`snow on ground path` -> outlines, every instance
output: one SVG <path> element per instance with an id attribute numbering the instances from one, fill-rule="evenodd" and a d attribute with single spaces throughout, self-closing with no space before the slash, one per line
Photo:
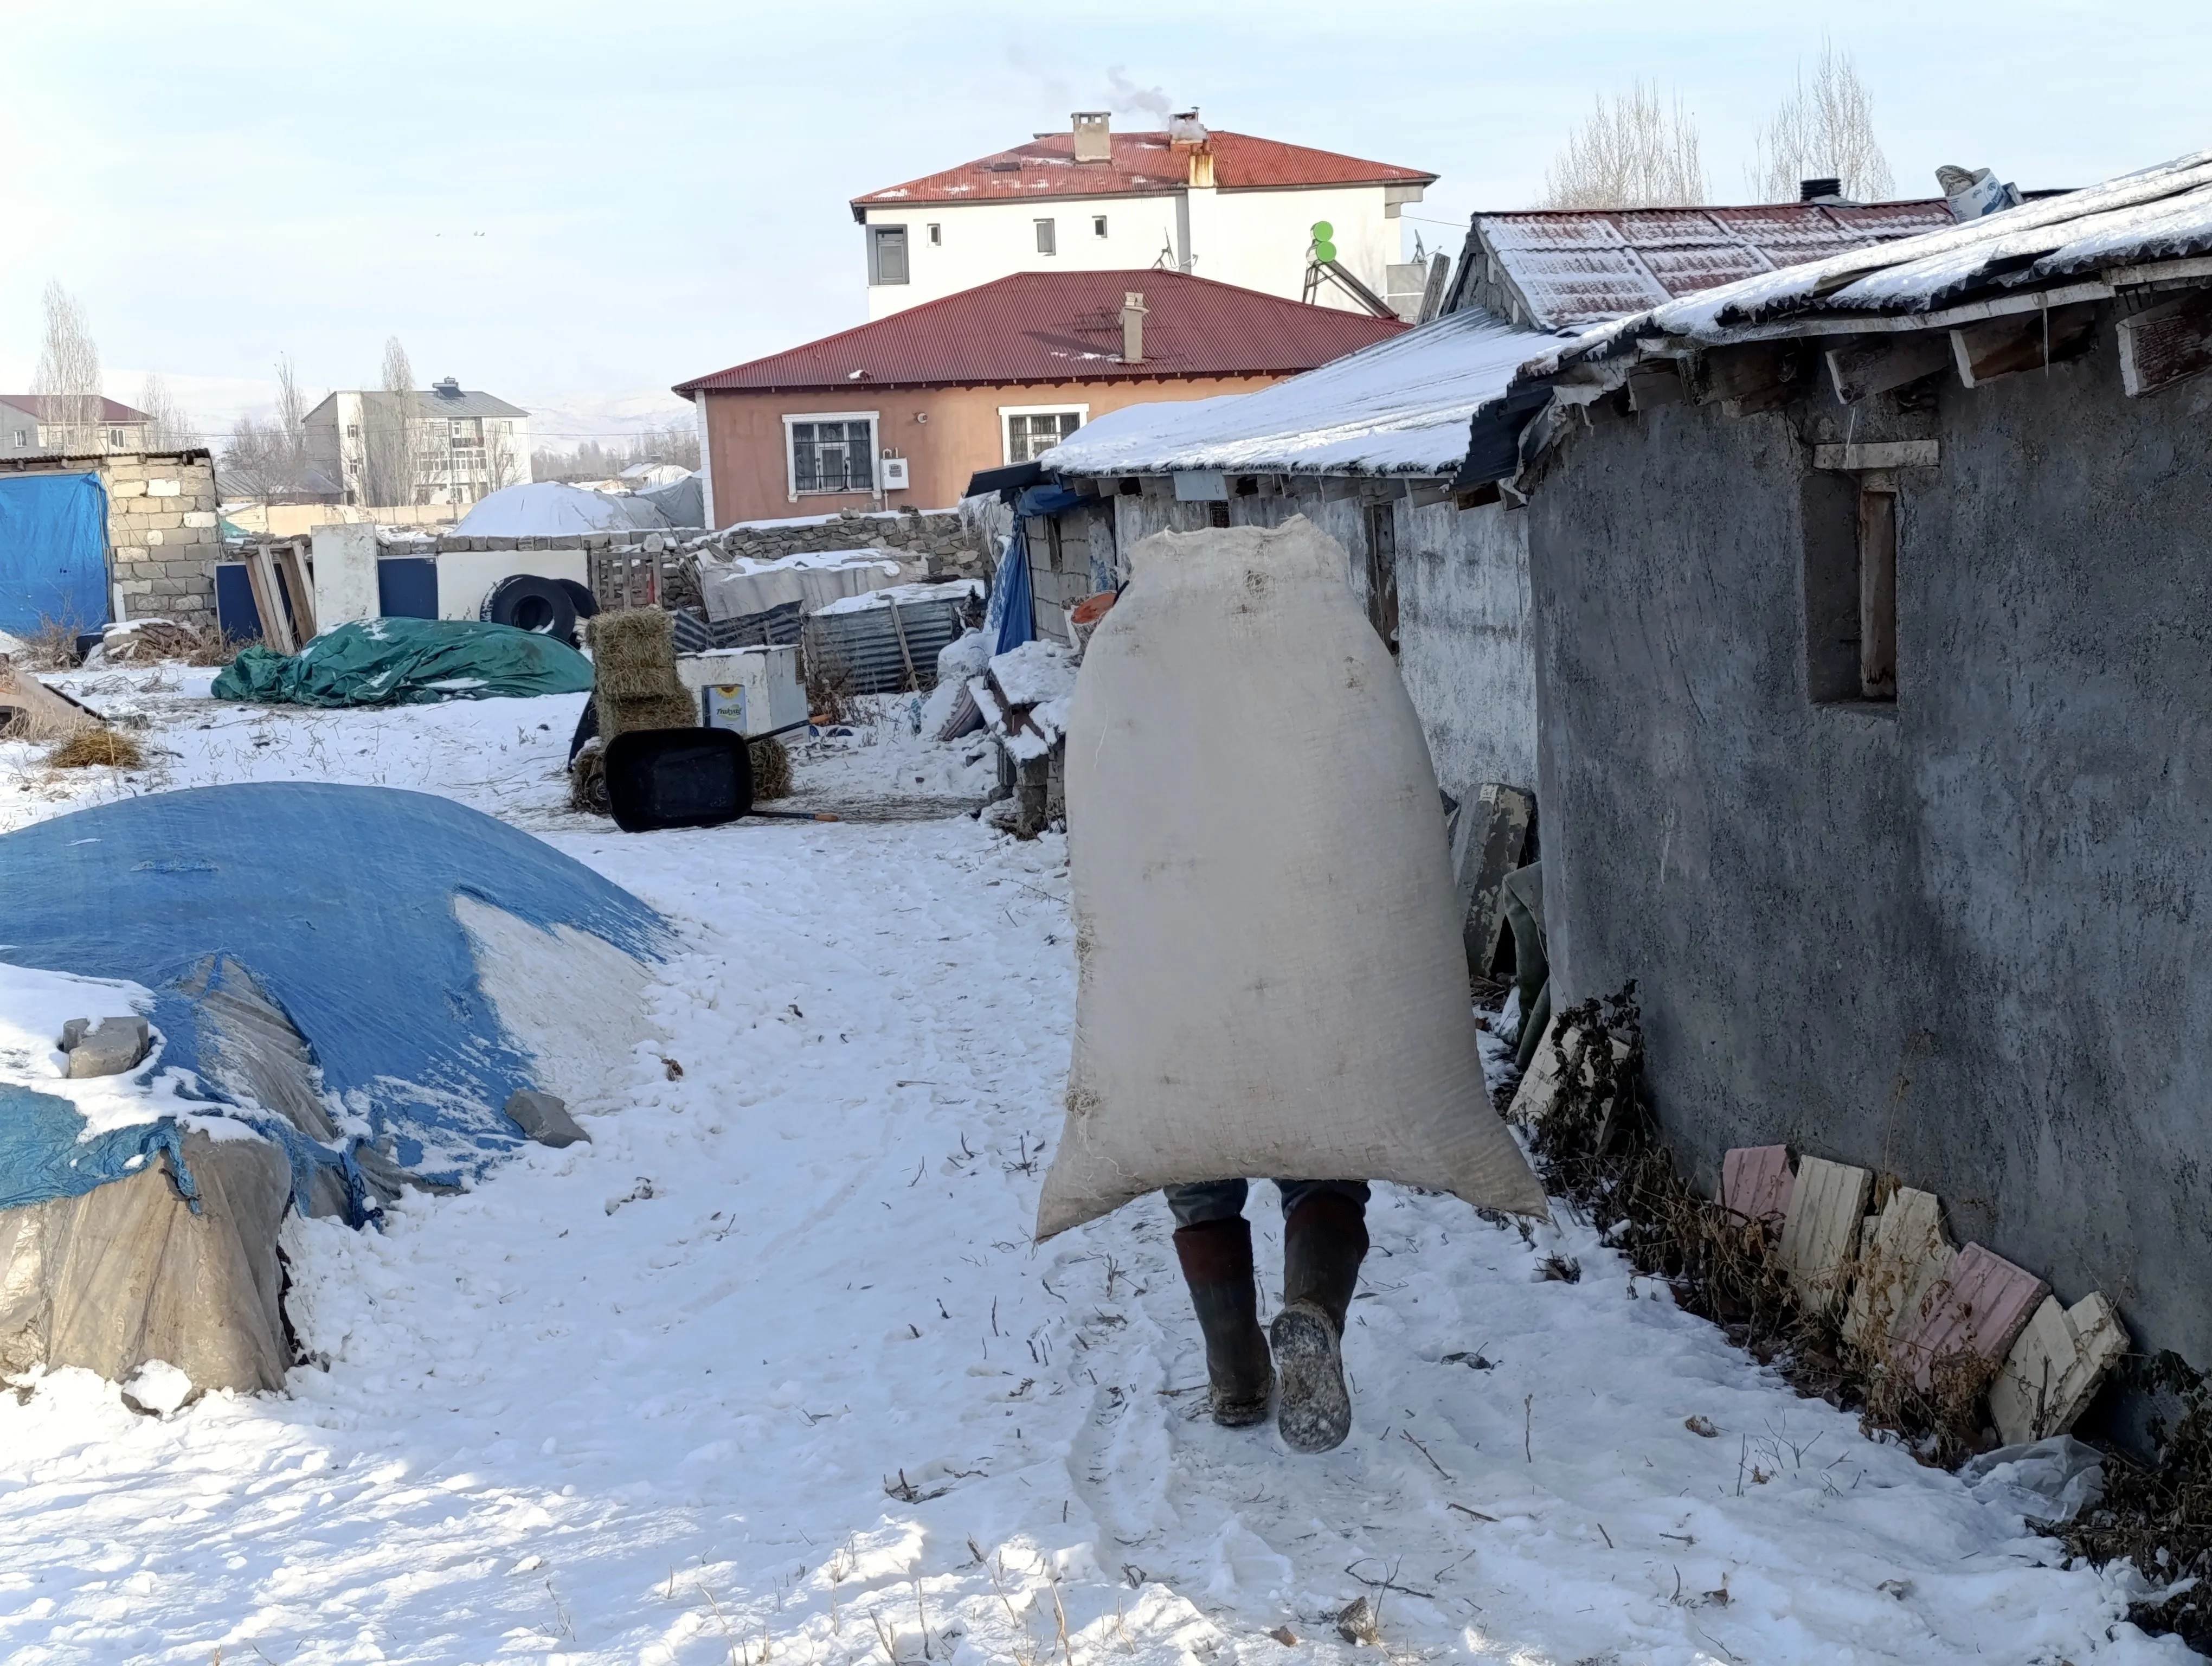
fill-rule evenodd
<path id="1" fill-rule="evenodd" d="M 549 699 L 273 722 L 222 764 L 310 772 L 323 760 L 374 757 L 388 777 L 504 810 L 672 915 L 686 945 L 654 993 L 661 1042 L 640 1052 L 586 1146 L 528 1152 L 469 1196 L 404 1199 L 382 1233 L 291 1222 L 292 1316 L 319 1363 L 295 1371 L 289 1398 L 211 1397 L 165 1421 L 131 1414 L 111 1386 L 63 1372 L 0 1404 L 0 1655 L 13 1662 L 1251 1662 L 1358 1658 L 1325 1619 L 1357 1594 L 1376 1597 L 1394 1655 L 1542 1662 L 2181 1660 L 2126 1626 L 2113 1582 L 2048 1566 L 2057 1548 L 1761 1370 L 1569 1222 L 1523 1237 L 1449 1199 L 1378 1188 L 1370 1260 L 1346 1345 L 1359 1420 L 1345 1448 L 1314 1459 L 1204 1417 L 1202 1356 L 1156 1200 L 1032 1249 L 1028 1235 L 1065 1069 L 1073 986 L 1062 842 L 1016 845 L 965 819 L 873 825 L 764 824 L 630 839 L 557 810 L 570 701 Z M 1270 1285 L 1280 1259 L 1272 1189 L 1253 1196 Z M 1538 1280 L 1551 1254 L 1579 1261 L 1579 1284 Z M 182 702 L 154 738 L 200 733 Z"/>

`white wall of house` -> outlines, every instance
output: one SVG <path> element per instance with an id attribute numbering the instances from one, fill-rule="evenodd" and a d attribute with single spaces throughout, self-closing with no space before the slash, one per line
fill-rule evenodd
<path id="1" fill-rule="evenodd" d="M 1380 294 L 1387 264 L 1403 259 L 1401 227 L 1386 186 L 1374 185 L 1256 191 L 1184 190 L 1170 193 L 965 204 L 870 204 L 860 232 L 871 320 L 1019 271 L 1145 269 L 1159 264 L 1164 250 L 1174 250 L 1169 264 L 1188 258 L 1194 275 L 1295 299 L 1301 298 L 1312 223 L 1326 220 L 1334 228 L 1340 260 Z M 872 245 L 877 227 L 905 227 L 908 282 L 879 283 Z M 1351 310 L 1364 310 L 1334 287 L 1325 285 L 1317 300 Z M 1053 253 L 1039 250 L 1036 222 L 1053 222 Z"/>

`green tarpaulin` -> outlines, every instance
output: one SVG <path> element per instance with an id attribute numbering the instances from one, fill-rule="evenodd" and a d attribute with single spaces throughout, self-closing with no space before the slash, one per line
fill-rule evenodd
<path id="1" fill-rule="evenodd" d="M 592 666 L 580 652 L 549 636 L 492 623 L 392 617 L 343 625 L 316 637 L 296 656 L 286 657 L 260 647 L 248 647 L 215 680 L 210 692 L 217 698 L 331 707 L 424 703 L 455 699 L 588 692 L 593 685 Z"/>

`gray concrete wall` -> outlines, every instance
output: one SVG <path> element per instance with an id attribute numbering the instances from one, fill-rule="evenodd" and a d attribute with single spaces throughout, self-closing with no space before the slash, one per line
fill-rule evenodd
<path id="1" fill-rule="evenodd" d="M 1534 494 L 1529 517 L 1552 962 L 1565 1000 L 1641 984 L 1654 1101 L 1669 1135 L 1709 1183 L 1728 1146 L 1775 1141 L 1892 1172 L 1941 1195 L 1953 1230 L 2051 1279 L 2068 1301 L 2099 1287 L 2118 1302 L 2137 1341 L 2212 1365 L 2212 1298 L 2203 1278 L 2212 1233 L 2212 957 L 2203 940 L 2212 874 L 2212 385 L 2124 399 L 2107 318 L 2090 359 L 1965 391 L 1952 381 L 1918 430 L 1941 437 L 1941 466 L 1899 476 L 1898 700 L 1889 710 L 1807 699 L 1802 586 L 1805 544 L 1832 508 L 1808 475 L 1806 440 L 1839 437 L 1852 416 L 1822 404 L 1730 420 L 1716 405 L 1663 407 L 1581 436 Z M 1883 437 L 1879 414 L 1860 412 L 1856 438 Z"/>
<path id="2" fill-rule="evenodd" d="M 1504 514 L 1496 505 L 1462 512 L 1449 502 L 1414 509 L 1401 493 L 1395 501 L 1401 632 L 1400 671 L 1421 721 L 1441 785 L 1461 798 L 1484 781 L 1496 781 L 1534 790 L 1537 776 L 1534 672 L 1530 637 L 1525 516 Z M 1302 513 L 1344 545 L 1350 559 L 1347 576 L 1363 606 L 1367 605 L 1365 500 L 1355 496 L 1325 500 L 1318 488 L 1300 483 L 1287 496 L 1271 492 L 1230 498 L 1231 524 L 1273 526 Z M 1115 497 L 1115 544 L 1121 551 L 1160 530 L 1195 531 L 1207 526 L 1207 505 L 1149 493 Z"/>

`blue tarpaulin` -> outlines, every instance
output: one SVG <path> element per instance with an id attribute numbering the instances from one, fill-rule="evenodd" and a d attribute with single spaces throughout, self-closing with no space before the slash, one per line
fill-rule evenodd
<path id="1" fill-rule="evenodd" d="M 190 1188 L 176 1124 L 168 1119 L 106 1131 L 84 1139 L 85 1120 L 70 1100 L 0 1082 L 0 1210 L 86 1193 L 101 1184 L 141 1170 L 159 1153 L 167 1152 L 180 1185 Z"/>
<path id="2" fill-rule="evenodd" d="M 1033 604 L 1025 538 L 1018 520 L 994 580 L 986 621 L 987 629 L 994 632 L 993 654 L 1008 652 L 1034 638 Z"/>
<path id="3" fill-rule="evenodd" d="M 109 621 L 106 556 L 106 496 L 96 473 L 0 476 L 0 630 L 27 636 L 52 621 L 76 631 L 93 631 Z"/>
<path id="4" fill-rule="evenodd" d="M 212 1037 L 204 1034 L 197 1000 L 221 981 L 210 969 L 235 964 L 308 1043 L 341 1139 L 318 1143 L 273 1113 L 234 1113 L 289 1152 L 301 1202 L 317 1166 L 341 1169 L 358 1207 L 358 1147 L 369 1143 L 401 1170 L 441 1184 L 471 1181 L 520 1142 L 502 1107 L 516 1089 L 540 1086 L 532 1055 L 505 1031 L 484 990 L 455 898 L 465 894 L 550 933 L 562 926 L 593 935 L 641 960 L 659 959 L 672 940 L 665 923 L 646 904 L 539 839 L 446 799 L 390 788 L 267 781 L 146 795 L 70 813 L 0 836 L 0 962 L 143 985 L 155 998 L 148 1017 L 164 1040 L 158 1067 L 194 1072 L 211 1102 L 223 1098 L 205 1070 Z M 161 1123 L 91 1148 L 76 1142 L 82 1119 L 55 1113 L 48 1106 L 0 1106 L 16 1143 L 0 1140 L 0 1203 L 65 1195 L 134 1170 Z"/>

